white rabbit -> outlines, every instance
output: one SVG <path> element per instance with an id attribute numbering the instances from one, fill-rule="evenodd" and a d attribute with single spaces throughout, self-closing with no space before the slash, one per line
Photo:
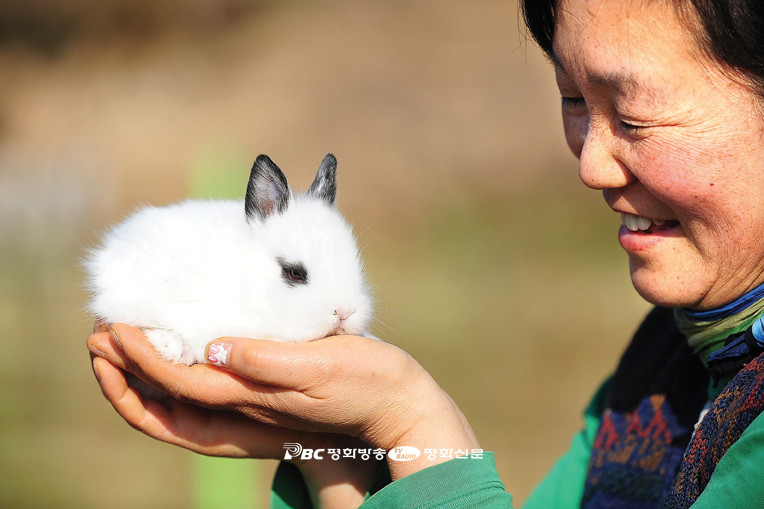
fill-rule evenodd
<path id="1" fill-rule="evenodd" d="M 101 247 L 90 252 L 85 262 L 92 297 L 88 306 L 93 315 L 111 323 L 123 322 L 143 329 L 151 343 L 166 360 L 186 364 L 203 363 L 206 343 L 225 335 L 284 341 L 309 341 L 337 334 L 365 335 L 372 316 L 372 304 L 355 238 L 350 227 L 334 206 L 336 159 L 327 153 L 307 194 L 294 196 L 282 171 L 265 154 L 258 157 L 253 165 L 244 201 L 187 201 L 165 207 L 142 208 L 106 234 Z"/>

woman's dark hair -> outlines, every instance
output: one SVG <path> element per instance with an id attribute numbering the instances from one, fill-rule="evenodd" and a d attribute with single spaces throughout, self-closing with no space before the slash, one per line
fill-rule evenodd
<path id="1" fill-rule="evenodd" d="M 750 80 L 756 91 L 764 99 L 764 0 L 672 0 L 677 11 L 688 23 L 699 44 L 712 59 L 735 71 L 741 73 Z M 558 0 L 519 0 L 527 28 L 541 49 L 551 58 L 555 18 Z"/>

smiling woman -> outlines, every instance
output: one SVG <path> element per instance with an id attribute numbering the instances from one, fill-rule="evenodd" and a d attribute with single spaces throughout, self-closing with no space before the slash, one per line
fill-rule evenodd
<path id="1" fill-rule="evenodd" d="M 764 171 L 764 88 L 764 5 L 744 0 L 631 1 L 626 0 L 550 0 L 543 2 L 524 2 L 524 15 L 534 37 L 552 61 L 562 100 L 563 124 L 568 145 L 579 160 L 579 175 L 585 186 L 602 191 L 607 205 L 622 217 L 618 241 L 629 256 L 633 287 L 648 301 L 659 306 L 642 325 L 612 378 L 589 409 L 597 424 L 591 427 L 580 493 L 571 507 L 754 507 L 761 505 L 760 470 L 764 464 L 762 406 L 764 384 L 764 330 L 761 317 L 764 310 Z M 529 505 L 562 507 L 560 487 L 571 481 L 578 463 L 569 452 Z M 731 402 L 739 397 L 748 403 Z"/>
<path id="2" fill-rule="evenodd" d="M 764 120 L 760 114 L 761 100 L 747 83 L 730 80 L 730 70 L 710 61 L 675 9 L 663 3 L 632 2 L 624 11 L 623 2 L 589 2 L 591 8 L 581 8 L 582 2 L 560 1 L 552 49 L 558 85 L 563 98 L 562 112 L 566 138 L 572 151 L 580 160 L 579 175 L 586 186 L 602 190 L 609 206 L 624 217 L 618 240 L 629 255 L 633 285 L 647 301 L 667 306 L 709 309 L 723 304 L 764 282 L 764 235 L 764 203 L 759 192 L 764 189 Z"/>
<path id="3" fill-rule="evenodd" d="M 614 373 L 596 393 L 585 414 L 585 426 L 527 503 L 526 508 L 755 508 L 764 500 L 764 239 L 764 129 L 763 64 L 764 5 L 758 0 L 527 0 L 522 6 L 530 31 L 553 62 L 562 100 L 563 123 L 568 145 L 579 160 L 579 175 L 585 186 L 602 191 L 606 204 L 623 219 L 617 238 L 629 257 L 632 283 L 645 300 L 656 305 L 639 328 Z M 106 397 L 129 424 L 155 438 L 205 454 L 285 459 L 274 482 L 275 507 L 509 507 L 513 503 L 496 473 L 492 453 L 483 450 L 461 410 L 420 364 L 400 349 L 379 341 L 343 335 L 306 343 L 281 343 L 244 338 L 220 338 L 208 346 L 206 364 L 180 367 L 160 360 L 139 330 L 119 324 L 100 328 L 88 341 L 94 368 Z M 127 371 L 174 397 L 145 401 L 128 383 Z M 335 461 L 316 462 L 315 451 L 344 451 Z M 378 471 L 368 451 L 391 451 Z M 281 444 L 299 447 L 309 455 L 285 455 Z M 411 451 L 410 461 L 396 461 L 395 451 Z"/>

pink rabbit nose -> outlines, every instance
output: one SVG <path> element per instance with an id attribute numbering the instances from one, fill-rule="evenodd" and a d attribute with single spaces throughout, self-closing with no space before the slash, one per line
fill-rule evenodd
<path id="1" fill-rule="evenodd" d="M 355 311 L 356 310 L 340 309 L 336 309 L 333 314 L 338 317 L 340 321 L 344 321 L 348 319 Z"/>
<path id="2" fill-rule="evenodd" d="M 355 312 L 355 310 L 343 309 L 336 309 L 333 313 L 339 320 L 332 334 L 332 335 L 343 334 L 350 334 L 355 333 L 351 330 L 345 328 L 345 324 L 347 319 Z"/>

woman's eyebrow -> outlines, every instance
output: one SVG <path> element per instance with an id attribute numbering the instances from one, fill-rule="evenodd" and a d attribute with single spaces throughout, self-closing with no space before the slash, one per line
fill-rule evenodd
<path id="1" fill-rule="evenodd" d="M 641 88 L 638 80 L 632 74 L 615 71 L 610 72 L 597 73 L 587 72 L 586 77 L 587 81 L 595 86 L 621 92 L 633 92 Z"/>
<path id="2" fill-rule="evenodd" d="M 585 75 L 586 82 L 598 88 L 606 88 L 623 92 L 634 91 L 640 89 L 640 82 L 633 74 L 625 72 L 615 71 L 611 71 L 593 72 L 589 71 Z M 565 75 L 570 76 L 570 74 L 555 53 L 551 52 L 548 57 L 556 70 L 562 71 Z"/>

